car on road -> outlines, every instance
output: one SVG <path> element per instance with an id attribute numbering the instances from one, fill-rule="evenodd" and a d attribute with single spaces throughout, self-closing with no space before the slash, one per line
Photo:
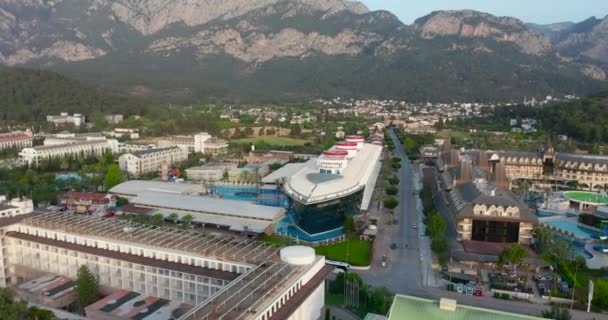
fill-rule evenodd
<path id="1" fill-rule="evenodd" d="M 383 255 L 381 259 L 381 265 L 383 268 L 387 267 L 387 265 L 388 259 L 386 255 Z"/>
<path id="2" fill-rule="evenodd" d="M 394 219 L 392 223 L 396 225 L 399 224 L 399 220 L 398 219 Z"/>
<path id="3" fill-rule="evenodd" d="M 417 229 L 417 225 L 415 222 L 413 225 L 412 223 L 412 228 L 415 229 Z"/>

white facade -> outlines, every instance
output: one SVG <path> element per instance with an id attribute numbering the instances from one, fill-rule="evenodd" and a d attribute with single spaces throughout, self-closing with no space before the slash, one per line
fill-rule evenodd
<path id="1" fill-rule="evenodd" d="M 25 214 L 32 213 L 34 209 L 33 201 L 31 199 L 23 198 L 25 199 L 15 198 L 9 200 L 4 196 L 0 196 L 0 218 L 13 217 Z"/>
<path id="2" fill-rule="evenodd" d="M 306 256 L 298 257 L 302 250 L 291 251 L 287 260 L 277 259 L 278 249 L 246 238 L 220 237 L 202 233 L 187 233 L 182 230 L 156 229 L 126 222 L 105 220 L 94 217 L 60 214 L 48 214 L 25 219 L 14 225 L 0 227 L 0 286 L 13 285 L 34 279 L 43 274 L 51 273 L 75 278 L 79 266 L 86 265 L 97 276 L 102 287 L 131 290 L 138 293 L 190 304 L 195 307 L 179 319 L 188 320 L 207 318 L 218 319 L 267 320 L 278 314 L 285 314 L 283 319 L 302 320 L 315 320 L 320 317 L 324 299 L 324 280 L 329 270 L 325 265 L 324 257 L 305 252 Z M 290 299 L 299 294 L 305 294 L 304 299 L 299 301 Z"/>
<path id="3" fill-rule="evenodd" d="M 57 126 L 69 124 L 73 124 L 74 126 L 79 127 L 86 122 L 86 118 L 84 115 L 77 113 L 70 115 L 68 113 L 64 112 L 59 115 L 51 115 L 47 116 L 47 122 L 53 123 L 53 124 Z"/>
<path id="4" fill-rule="evenodd" d="M 32 135 L 28 132 L 24 132 L 16 131 L 18 132 L 2 133 L 0 135 L 0 150 L 15 148 L 21 148 L 28 147 L 32 146 Z"/>
<path id="5" fill-rule="evenodd" d="M 188 151 L 178 147 L 169 147 L 167 148 L 158 148 L 128 153 L 120 156 L 119 159 L 119 165 L 122 170 L 134 176 L 138 176 L 149 173 L 158 172 L 161 168 L 162 165 L 174 165 L 188 159 Z"/>
<path id="6" fill-rule="evenodd" d="M 217 163 L 201 166 L 193 167 L 186 169 L 186 173 L 188 181 L 203 182 L 216 182 L 221 180 L 224 178 L 224 174 L 229 172 L 231 170 L 237 168 L 237 165 L 232 163 Z"/>
<path id="7" fill-rule="evenodd" d="M 69 156 L 77 157 L 80 156 L 100 156 L 107 152 L 115 153 L 118 149 L 118 141 L 113 139 L 107 139 L 109 140 L 89 141 L 58 145 L 24 148 L 19 154 L 20 158 L 25 162 L 29 164 L 36 163 L 40 160 L 52 158 L 61 158 Z"/>

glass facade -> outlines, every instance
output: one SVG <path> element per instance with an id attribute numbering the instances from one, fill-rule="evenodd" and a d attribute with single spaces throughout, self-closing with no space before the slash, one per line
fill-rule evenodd
<path id="1" fill-rule="evenodd" d="M 356 214 L 359 212 L 363 194 L 363 190 L 345 197 L 317 204 L 305 205 L 293 200 L 291 210 L 294 215 L 294 222 L 302 229 L 311 234 L 320 233 L 342 227 L 346 216 Z"/>

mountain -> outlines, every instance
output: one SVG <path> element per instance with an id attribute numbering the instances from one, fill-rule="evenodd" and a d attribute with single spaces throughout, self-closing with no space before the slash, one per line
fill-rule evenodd
<path id="1" fill-rule="evenodd" d="M 358 2 L 340 0 L 0 0 L 0 63 L 6 65 L 43 66 L 94 84 L 139 95 L 150 95 L 174 101 L 227 101 L 253 100 L 276 101 L 342 96 L 395 98 L 413 100 L 518 100 L 525 96 L 540 96 L 570 93 L 584 94 L 601 88 L 603 84 L 582 73 L 588 67 L 557 55 L 548 37 L 534 31 L 517 19 L 470 11 L 438 11 L 419 19 L 412 25 L 404 25 L 391 12 L 369 10 Z"/>
<path id="2" fill-rule="evenodd" d="M 553 46 L 558 54 L 569 61 L 572 61 L 582 66 L 585 70 L 585 72 L 599 79 L 605 79 L 608 71 L 608 15 L 604 19 L 598 19 L 593 17 L 579 23 L 574 24 L 553 34 L 551 38 Z"/>
<path id="3" fill-rule="evenodd" d="M 68 112 L 72 113 L 79 112 L 89 115 L 96 113 L 119 113 L 127 115 L 134 114 L 141 114 L 148 103 L 140 98 L 114 96 L 84 85 L 74 80 L 50 71 L 18 68 L 2 68 L 0 72 L 0 122 L 7 122 L 16 121 L 21 122 L 44 121 L 47 114 L 57 114 L 61 112 Z"/>
<path id="4" fill-rule="evenodd" d="M 530 29 L 546 36 L 551 39 L 557 35 L 561 32 L 567 29 L 572 27 L 576 23 L 568 21 L 567 22 L 563 22 L 547 24 L 543 24 L 527 23 L 526 26 Z"/>

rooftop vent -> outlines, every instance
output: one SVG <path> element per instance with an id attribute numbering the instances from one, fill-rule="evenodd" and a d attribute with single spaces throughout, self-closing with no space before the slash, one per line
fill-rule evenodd
<path id="1" fill-rule="evenodd" d="M 452 312 L 456 310 L 457 306 L 457 301 L 453 299 L 443 298 L 441 298 L 439 304 L 439 306 L 441 310 L 452 311 Z"/>

